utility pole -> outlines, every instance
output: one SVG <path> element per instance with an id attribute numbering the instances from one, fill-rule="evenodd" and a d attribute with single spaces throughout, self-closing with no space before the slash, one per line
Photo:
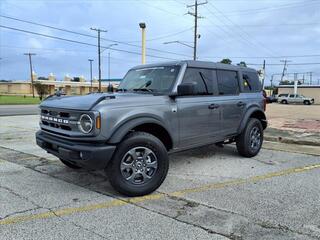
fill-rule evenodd
<path id="1" fill-rule="evenodd" d="M 88 60 L 90 63 L 90 83 L 91 81 L 90 90 L 90 94 L 92 91 L 92 87 L 93 89 L 92 83 L 93 85 L 92 71 L 92 62 L 95 60 L 91 59 L 88 59 Z"/>
<path id="2" fill-rule="evenodd" d="M 270 82 L 271 84 L 271 89 L 273 86 L 273 82 L 274 74 L 272 74 Z"/>
<path id="3" fill-rule="evenodd" d="M 34 89 L 33 74 L 32 59 L 31 55 L 32 56 L 37 55 L 34 53 L 24 53 L 25 56 L 26 54 L 29 58 L 30 70 L 31 82 L 32 94 L 33 98 L 35 97 L 34 93 Z"/>
<path id="4" fill-rule="evenodd" d="M 100 33 L 103 32 L 107 32 L 107 30 L 104 30 L 96 28 L 89 28 L 92 30 L 97 32 L 98 34 L 98 62 L 99 78 L 99 92 L 103 92 L 101 90 L 101 56 L 100 41 Z"/>
<path id="5" fill-rule="evenodd" d="M 281 77 L 281 82 L 282 82 L 284 77 L 287 70 L 287 63 L 292 61 L 289 61 L 285 59 L 286 60 L 280 60 L 280 62 L 284 62 L 284 65 Z"/>
<path id="6" fill-rule="evenodd" d="M 110 57 L 111 59 L 110 54 L 110 50 L 108 53 L 108 79 L 110 80 L 111 73 L 110 72 L 111 67 L 110 64 L 111 66 Z"/>
<path id="7" fill-rule="evenodd" d="M 110 72 L 110 50 L 108 53 L 108 77 L 109 83 L 108 88 L 108 92 L 113 92 L 113 85 L 112 87 L 110 80 L 111 82 L 110 75 L 111 75 Z"/>
<path id="8" fill-rule="evenodd" d="M 194 17 L 194 37 L 193 56 L 193 60 L 196 60 L 197 58 L 197 39 L 200 38 L 200 34 L 199 36 L 197 32 L 198 22 L 198 18 L 203 18 L 200 16 L 198 16 L 198 6 L 207 4 L 209 2 L 205 1 L 207 2 L 198 3 L 198 2 L 199 1 L 195 0 L 195 3 L 192 5 L 187 5 L 187 8 L 193 8 L 194 6 L 194 12 L 192 12 L 188 11 L 187 15 L 188 14 Z"/>
<path id="9" fill-rule="evenodd" d="M 298 88 L 298 73 L 294 73 L 294 94 L 297 94 Z"/>
<path id="10" fill-rule="evenodd" d="M 262 85 L 263 89 L 264 89 L 265 75 L 266 62 L 264 59 L 263 64 L 263 72 Z"/>

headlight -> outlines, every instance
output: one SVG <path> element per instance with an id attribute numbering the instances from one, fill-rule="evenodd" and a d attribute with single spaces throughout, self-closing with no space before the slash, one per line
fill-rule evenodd
<path id="1" fill-rule="evenodd" d="M 89 133 L 93 128 L 93 122 L 92 118 L 88 115 L 86 114 L 82 114 L 79 121 L 79 129 L 84 133 Z"/>

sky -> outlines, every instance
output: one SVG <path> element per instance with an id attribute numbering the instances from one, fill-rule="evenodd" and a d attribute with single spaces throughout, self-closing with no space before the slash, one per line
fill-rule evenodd
<path id="1" fill-rule="evenodd" d="M 97 32 L 90 30 L 91 27 L 107 30 L 101 33 L 102 59 L 102 78 L 108 78 L 108 56 L 110 52 L 110 78 L 122 78 L 131 67 L 141 64 L 141 33 L 138 22 L 146 22 L 147 55 L 146 62 L 153 63 L 174 60 L 192 59 L 193 49 L 179 43 L 164 44 L 165 42 L 180 41 L 188 45 L 193 45 L 194 17 L 185 13 L 194 11 L 186 6 L 194 4 L 193 0 L 49 0 L 0 0 L 0 79 L 27 80 L 30 74 L 28 58 L 23 53 L 31 52 L 37 54 L 32 57 L 34 69 L 38 76 L 46 77 L 52 72 L 60 81 L 66 75 L 90 78 L 90 69 L 88 59 L 93 59 L 93 76 L 98 77 Z M 207 4 L 199 6 L 198 32 L 201 36 L 198 40 L 198 60 L 219 61 L 223 58 L 230 58 L 234 64 L 244 61 L 251 67 L 261 70 L 263 61 L 266 60 L 266 82 L 269 83 L 273 74 L 281 74 L 284 59 L 288 60 L 287 73 L 299 72 L 298 79 L 304 76 L 307 82 L 311 71 L 314 84 L 320 79 L 320 0 L 208 0 Z M 274 83 L 280 80 L 280 75 L 274 75 Z M 48 36 L 70 40 L 74 42 L 50 38 Z M 47 37 L 29 33 L 45 34 Z M 118 44 L 106 49 L 110 44 Z M 58 30 L 53 28 L 63 29 L 70 32 Z M 36 24 L 21 22 L 28 21 Z M 290 79 L 294 75 L 288 75 Z"/>

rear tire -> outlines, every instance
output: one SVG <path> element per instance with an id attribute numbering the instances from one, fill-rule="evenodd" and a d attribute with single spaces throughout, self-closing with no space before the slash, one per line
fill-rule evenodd
<path id="1" fill-rule="evenodd" d="M 263 128 L 261 123 L 260 120 L 259 120 L 255 118 L 251 118 L 242 132 L 236 139 L 236 144 L 238 152 L 241 156 L 248 157 L 252 157 L 256 156 L 259 152 L 261 148 L 263 141 Z"/>
<path id="2" fill-rule="evenodd" d="M 282 100 L 281 103 L 284 104 L 288 104 L 287 100 Z"/>
<path id="3" fill-rule="evenodd" d="M 60 158 L 60 161 L 65 165 L 70 168 L 75 169 L 81 169 L 81 167 L 73 164 Z"/>
<path id="4" fill-rule="evenodd" d="M 166 148 L 162 142 L 156 137 L 148 133 L 142 132 L 133 132 L 126 137 L 119 145 L 110 163 L 106 169 L 106 172 L 112 185 L 116 191 L 127 196 L 139 196 L 148 194 L 156 190 L 162 183 L 166 177 L 169 166 L 169 160 Z"/>

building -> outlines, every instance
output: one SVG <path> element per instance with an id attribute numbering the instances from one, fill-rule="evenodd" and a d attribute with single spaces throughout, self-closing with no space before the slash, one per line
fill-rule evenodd
<path id="1" fill-rule="evenodd" d="M 308 97 L 314 98 L 315 102 L 315 104 L 320 104 L 320 85 L 298 85 L 297 92 L 297 93 L 305 96 Z M 279 85 L 278 88 L 278 94 L 293 94 L 294 92 L 294 86 L 292 85 Z"/>
<path id="2" fill-rule="evenodd" d="M 64 93 L 68 95 L 84 95 L 90 93 L 91 83 L 86 81 L 83 77 L 71 78 L 69 76 L 65 76 L 64 81 L 56 81 L 54 76 L 49 75 L 48 80 L 36 80 L 36 81 L 48 86 L 49 95 L 53 94 L 59 89 L 63 89 Z M 31 81 L 13 81 L 9 82 L 0 82 L 0 95 L 21 95 L 32 96 L 32 86 Z M 103 93 L 106 92 L 109 84 L 112 84 L 114 88 L 117 88 L 121 80 L 122 79 L 104 79 L 101 83 Z M 92 92 L 98 92 L 99 82 L 95 79 L 92 84 Z M 35 95 L 37 95 L 36 89 L 34 89 Z"/>

